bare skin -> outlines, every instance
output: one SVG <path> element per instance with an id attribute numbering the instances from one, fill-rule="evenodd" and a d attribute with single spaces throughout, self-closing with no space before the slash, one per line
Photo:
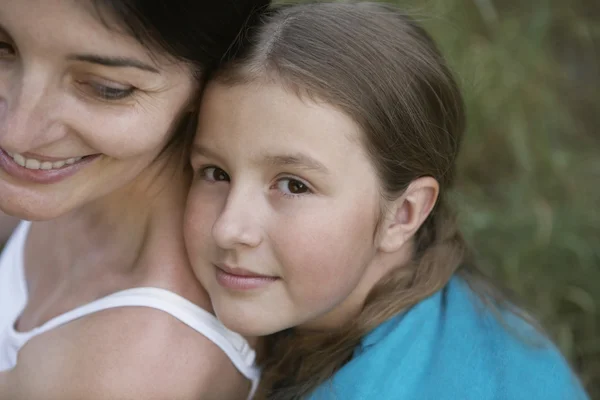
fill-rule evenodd
<path id="1" fill-rule="evenodd" d="M 17 366 L 12 370 L 0 373 L 0 399 L 158 399 L 242 399 L 247 396 L 249 384 L 238 372 L 224 353 L 212 342 L 164 312 L 143 308 L 130 307 L 104 311 L 91 315 L 39 336 L 27 343 L 20 352 Z M 127 287 L 148 286 L 165 288 L 181 295 L 207 310 L 211 310 L 208 296 L 193 275 L 183 248 L 182 212 L 185 193 L 183 182 L 187 178 L 165 179 L 173 175 L 162 173 L 154 185 L 165 184 L 151 202 L 130 195 L 131 207 L 119 207 L 114 210 L 134 209 L 133 204 L 148 204 L 134 216 L 118 212 L 100 213 L 78 219 L 65 217 L 33 224 L 28 239 L 25 252 L 27 283 L 32 296 L 17 325 L 19 331 L 30 330 L 75 307 Z"/>
<path id="2" fill-rule="evenodd" d="M 4 213 L 32 222 L 24 254 L 28 301 L 14 328 L 27 332 L 74 308 L 123 289 L 144 286 L 165 288 L 212 312 L 208 296 L 194 276 L 187 257 L 182 236 L 183 213 L 189 180 L 177 148 L 166 148 L 182 115 L 194 111 L 198 84 L 190 69 L 152 53 L 133 38 L 108 28 L 83 2 L 70 0 L 2 0 L 0 6 L 0 208 Z M 137 307 L 125 307 L 91 314 L 33 338 L 20 349 L 15 368 L 0 373 L 0 400 L 159 399 L 242 399 L 248 396 L 249 383 L 236 369 L 224 352 L 202 335 L 163 311 Z M 73 165 L 73 173 L 56 181 L 45 179 L 51 171 L 40 166 L 47 163 L 56 170 Z M 113 62 L 97 62 L 96 59 L 129 60 L 126 66 L 115 66 Z M 30 162 L 41 167 L 34 172 L 23 170 Z"/>
<path id="3" fill-rule="evenodd" d="M 17 218 L 9 216 L 0 211 L 0 246 L 7 241 L 10 235 L 18 223 L 19 221 Z"/>

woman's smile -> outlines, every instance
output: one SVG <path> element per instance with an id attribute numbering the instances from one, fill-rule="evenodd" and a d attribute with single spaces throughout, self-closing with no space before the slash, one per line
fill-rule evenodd
<path id="1" fill-rule="evenodd" d="M 10 176 L 19 180 L 35 183 L 46 184 L 51 184 L 59 182 L 72 176 L 83 168 L 99 158 L 101 154 L 71 157 L 64 159 L 44 157 L 34 158 L 27 157 L 21 154 L 17 153 L 8 152 L 0 148 L 0 168 Z"/>

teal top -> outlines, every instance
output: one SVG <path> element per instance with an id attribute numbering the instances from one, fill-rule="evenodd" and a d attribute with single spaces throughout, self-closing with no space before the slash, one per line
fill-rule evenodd
<path id="1" fill-rule="evenodd" d="M 455 276 L 445 288 L 420 303 L 404 314 L 387 321 L 366 336 L 350 361 L 329 380 L 315 390 L 309 398 L 313 400 L 378 400 L 382 399 L 419 400 L 569 400 L 588 399 L 579 382 L 558 350 L 528 324 L 510 314 L 506 315 L 502 324 L 487 310 L 463 280 Z"/>

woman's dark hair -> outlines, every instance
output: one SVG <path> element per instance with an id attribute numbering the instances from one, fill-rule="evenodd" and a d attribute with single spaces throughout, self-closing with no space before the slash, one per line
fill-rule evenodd
<path id="1" fill-rule="evenodd" d="M 258 21 L 261 14 L 270 4 L 271 0 L 220 0 L 214 1 L 196 0 L 92 0 L 93 8 L 100 18 L 109 28 L 118 29 L 133 37 L 149 49 L 150 53 L 158 53 L 171 59 L 175 62 L 182 62 L 190 67 L 200 86 L 205 81 L 212 71 L 234 54 L 236 49 L 244 44 L 245 30 Z M 176 154 L 183 160 L 187 158 L 185 150 L 195 130 L 196 114 L 188 113 L 176 122 L 175 133 L 165 150 L 176 146 L 183 150 L 183 154 Z"/>
<path id="2" fill-rule="evenodd" d="M 222 0 L 216 1 L 194 0 L 92 0 L 95 8 L 107 23 L 114 22 L 127 33 L 151 50 L 163 52 L 175 60 L 191 65 L 200 78 L 203 72 L 217 67 L 244 36 L 243 31 L 270 5 L 270 0 Z"/>

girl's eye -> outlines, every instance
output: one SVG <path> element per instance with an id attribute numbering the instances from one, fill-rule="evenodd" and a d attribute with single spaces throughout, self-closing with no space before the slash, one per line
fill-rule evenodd
<path id="1" fill-rule="evenodd" d="M 206 167 L 201 170 L 201 175 L 204 180 L 211 182 L 217 182 L 224 181 L 226 182 L 231 181 L 229 175 L 223 170 L 217 167 L 210 166 L 212 167 Z"/>
<path id="2" fill-rule="evenodd" d="M 15 50 L 13 46 L 8 43 L 0 41 L 0 59 L 4 59 L 11 58 L 15 55 Z"/>
<path id="3" fill-rule="evenodd" d="M 129 96 L 135 92 L 136 88 L 132 86 L 110 86 L 94 82 L 78 82 L 82 85 L 87 89 L 90 94 L 101 99 L 110 101 L 119 100 L 123 99 Z"/>
<path id="4" fill-rule="evenodd" d="M 304 194 L 311 193 L 311 191 L 307 185 L 299 180 L 290 178 L 285 178 L 277 181 L 277 187 L 280 191 L 286 195 L 300 195 Z"/>

